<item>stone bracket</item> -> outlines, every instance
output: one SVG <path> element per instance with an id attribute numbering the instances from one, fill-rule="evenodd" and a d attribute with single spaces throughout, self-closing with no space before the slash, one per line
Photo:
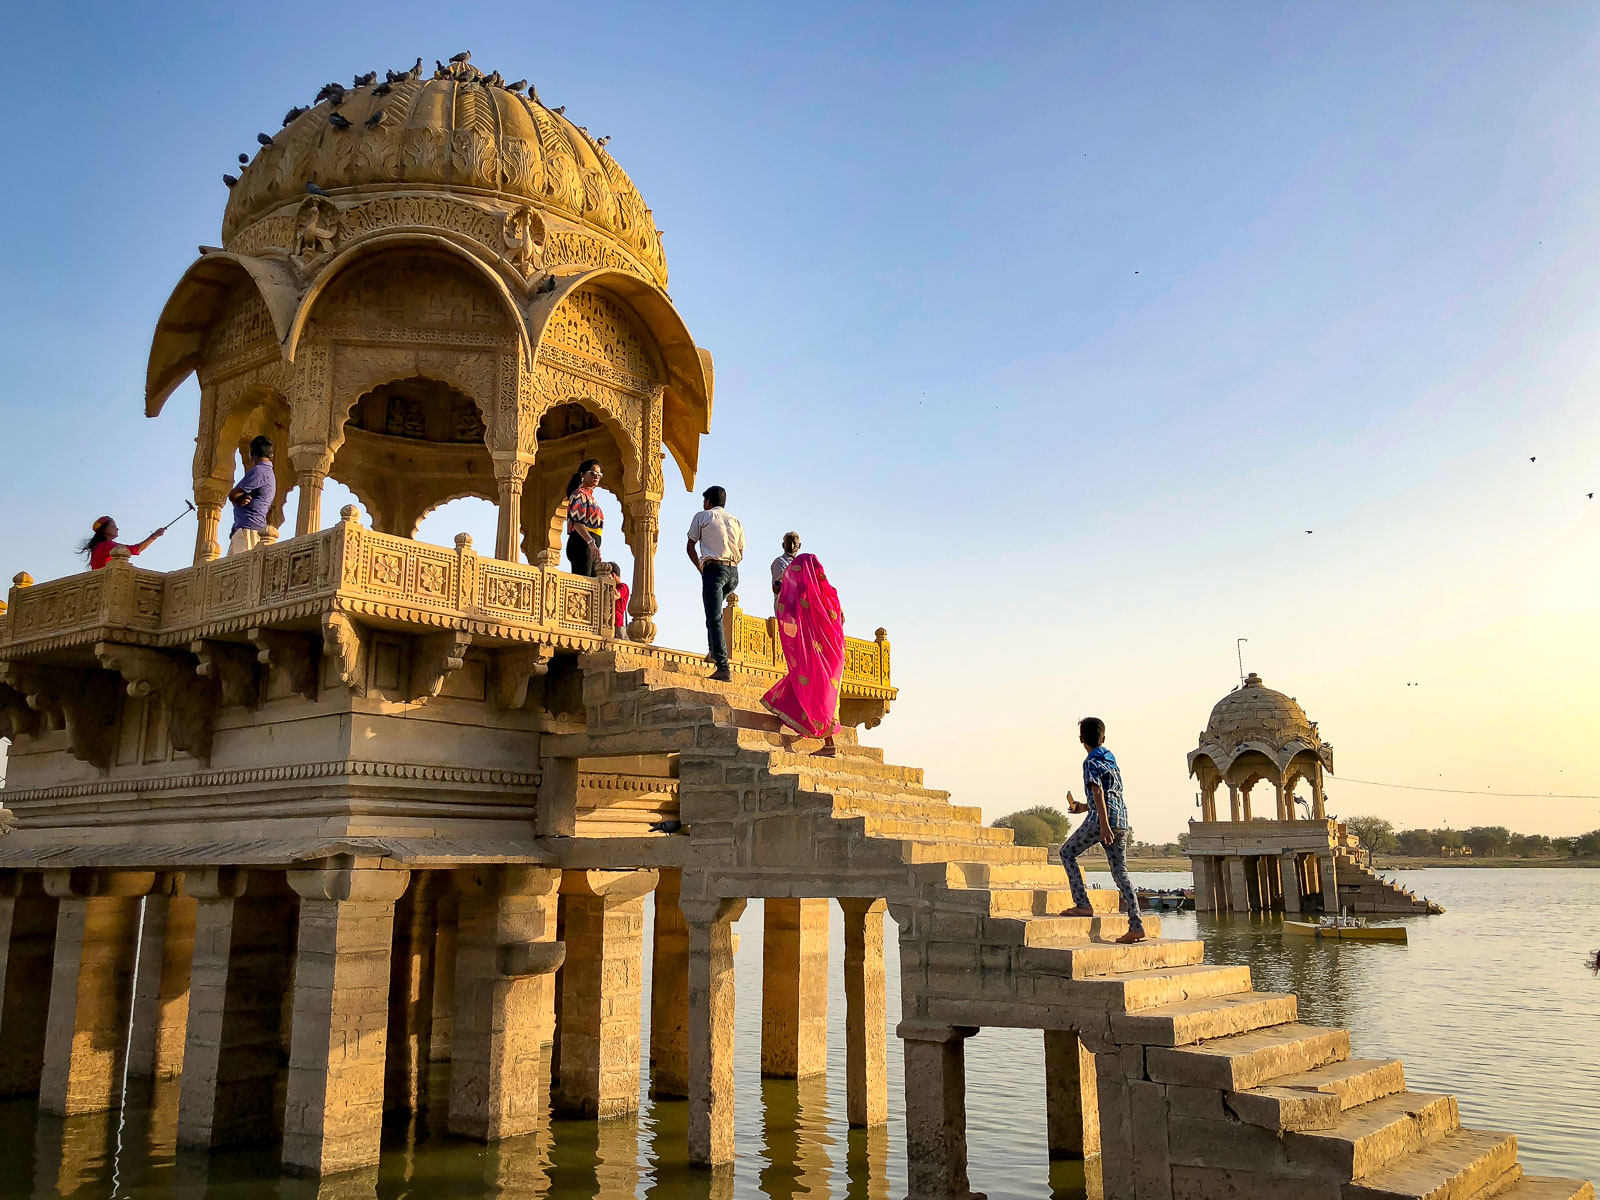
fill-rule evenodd
<path id="1" fill-rule="evenodd" d="M 302 634 L 257 627 L 249 630 L 247 636 L 256 649 L 257 661 L 269 671 L 282 671 L 291 690 L 309 700 L 316 700 L 318 688 L 317 674 L 319 645 L 315 639 Z"/>
<path id="2" fill-rule="evenodd" d="M 466 651 L 472 640 L 470 633 L 451 630 L 419 637 L 413 640 L 406 698 L 412 702 L 424 701 L 438 695 L 447 676 L 462 668 Z"/>
<path id="3" fill-rule="evenodd" d="M 534 645 L 497 653 L 493 660 L 493 700 L 497 707 L 508 710 L 520 710 L 527 705 L 531 681 L 548 673 L 554 647 L 543 645 Z"/>
<path id="4" fill-rule="evenodd" d="M 9 662 L 2 670 L 5 682 L 26 697 L 27 707 L 38 713 L 53 727 L 64 725 L 68 733 L 70 750 L 73 756 L 107 772 L 113 763 L 117 722 L 120 711 L 119 688 L 116 676 L 98 671 L 28 666 Z"/>
<path id="5" fill-rule="evenodd" d="M 355 696 L 366 696 L 366 671 L 368 636 L 365 630 L 350 618 L 339 612 L 325 613 L 322 619 L 324 653 L 332 656 L 339 679 Z"/>
<path id="6" fill-rule="evenodd" d="M 197 674 L 194 657 L 186 652 L 160 650 L 118 643 L 102 642 L 95 645 L 95 653 L 102 666 L 119 674 L 126 682 L 128 695 L 136 697 L 153 695 L 167 708 L 168 734 L 173 747 L 209 764 L 213 723 L 221 688 L 216 679 Z"/>
<path id="7" fill-rule="evenodd" d="M 39 733 L 44 723 L 43 715 L 29 705 L 27 695 L 9 684 L 0 683 L 0 737 L 14 740 L 19 737 L 32 737 Z"/>
<path id="8" fill-rule="evenodd" d="M 215 680 L 220 689 L 221 703 L 225 706 L 258 706 L 260 695 L 257 655 L 248 648 L 236 644 L 205 639 L 190 642 L 189 650 L 197 659 L 196 673 L 202 677 Z"/>
<path id="9" fill-rule="evenodd" d="M 652 892 L 657 884 L 660 872 L 654 869 L 631 870 L 564 870 L 559 890 L 562 895 L 601 898 L 609 906 L 632 900 Z"/>
<path id="10" fill-rule="evenodd" d="M 510 978 L 545 975 L 551 975 L 563 965 L 566 955 L 566 944 L 560 941 L 532 941 L 528 942 L 510 942 L 499 945 L 496 951 L 496 970 L 501 977 Z"/>

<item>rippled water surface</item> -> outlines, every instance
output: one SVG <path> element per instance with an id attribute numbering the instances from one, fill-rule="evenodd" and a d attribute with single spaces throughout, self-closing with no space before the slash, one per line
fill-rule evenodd
<path id="1" fill-rule="evenodd" d="M 753 902 L 738 927 L 737 1164 L 729 1175 L 690 1172 L 685 1165 L 685 1102 L 642 1102 L 639 1118 L 597 1123 L 557 1121 L 541 1132 L 486 1148 L 416 1128 L 390 1130 L 379 1171 L 327 1184 L 278 1177 L 270 1151 L 175 1154 L 176 1086 L 134 1091 L 121 1113 L 65 1120 L 38 1116 L 29 1102 L 0 1103 L 0 1197 L 284 1197 L 290 1200 L 395 1200 L 402 1197 L 646 1197 L 662 1200 L 739 1196 L 886 1198 L 905 1194 L 899 1042 L 890 1037 L 890 1126 L 871 1135 L 845 1126 L 841 923 L 835 915 L 828 1076 L 796 1084 L 759 1078 L 761 907 Z M 1303 1020 L 1350 1026 L 1357 1054 L 1402 1056 L 1412 1088 L 1454 1091 L 1469 1125 L 1518 1133 L 1528 1170 L 1600 1178 L 1600 981 L 1585 969 L 1584 956 L 1600 946 L 1600 871 L 1446 869 L 1406 873 L 1402 881 L 1446 905 L 1444 917 L 1408 918 L 1408 946 L 1282 939 L 1277 919 L 1166 917 L 1168 936 L 1205 936 L 1211 961 L 1248 962 L 1259 989 L 1298 991 Z M 966 1044 L 971 1183 L 992 1197 L 1083 1197 L 1083 1165 L 1046 1161 L 1041 1036 L 1036 1032 L 985 1030 Z M 890 1026 L 897 1020 L 898 981 L 891 937 L 889 955 Z M 1187 877 L 1151 875 L 1140 881 L 1169 887 Z"/>

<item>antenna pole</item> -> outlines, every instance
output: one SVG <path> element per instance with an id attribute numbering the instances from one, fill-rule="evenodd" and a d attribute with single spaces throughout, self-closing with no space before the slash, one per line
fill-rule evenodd
<path id="1" fill-rule="evenodd" d="M 1245 675 L 1242 663 L 1242 645 L 1249 639 L 1242 637 L 1236 640 L 1236 652 L 1238 656 L 1239 681 L 1241 688 L 1244 684 L 1245 680 Z"/>

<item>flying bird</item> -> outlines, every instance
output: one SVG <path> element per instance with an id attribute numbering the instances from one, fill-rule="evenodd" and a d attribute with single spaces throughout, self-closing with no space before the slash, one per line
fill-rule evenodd
<path id="1" fill-rule="evenodd" d="M 227 187 L 231 189 L 239 183 L 239 178 L 230 174 L 224 173 L 222 177 L 223 181 Z"/>
<path id="2" fill-rule="evenodd" d="M 305 190 L 308 194 L 318 196 L 329 196 L 330 194 L 319 186 L 313 181 L 308 180 L 305 185 Z"/>
<path id="3" fill-rule="evenodd" d="M 309 107 L 296 106 L 289 109 L 283 120 L 283 125 L 287 126 L 299 117 L 309 111 Z"/>
<path id="4" fill-rule="evenodd" d="M 1309 529 L 1304 531 L 1307 535 L 1311 535 L 1314 531 Z"/>
<path id="5" fill-rule="evenodd" d="M 260 145 L 264 147 L 271 147 L 274 143 L 271 136 L 263 132 L 257 134 L 257 140 Z"/>
<path id="6" fill-rule="evenodd" d="M 1594 492 L 1588 492 L 1586 497 L 1592 500 L 1596 494 Z"/>
<path id="7" fill-rule="evenodd" d="M 242 165 L 246 165 L 249 161 L 248 155 L 244 153 L 240 153 L 238 156 L 238 162 Z"/>
<path id="8" fill-rule="evenodd" d="M 1535 462 L 1536 460 L 1536 456 L 1530 456 L 1530 460 L 1529 458 L 1530 463 Z"/>
<path id="9" fill-rule="evenodd" d="M 336 112 L 330 115 L 329 122 L 335 128 L 343 130 L 351 128 L 351 122 L 340 113 Z"/>
<path id="10" fill-rule="evenodd" d="M 377 72 L 374 70 L 358 76 L 354 77 L 352 85 L 356 88 L 370 86 L 377 82 Z"/>
<path id="11" fill-rule="evenodd" d="M 385 110 L 379 109 L 370 116 L 365 122 L 366 129 L 376 129 L 385 123 Z"/>

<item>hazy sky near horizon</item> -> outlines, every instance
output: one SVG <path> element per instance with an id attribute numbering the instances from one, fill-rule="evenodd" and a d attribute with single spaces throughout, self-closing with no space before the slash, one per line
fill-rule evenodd
<path id="1" fill-rule="evenodd" d="M 857 636 L 888 627 L 901 699 L 871 739 L 990 817 L 1079 788 L 1075 718 L 1098 713 L 1123 764 L 1138 836 L 1171 838 L 1195 809 L 1184 760 L 1213 703 L 1236 682 L 1235 637 L 1246 637 L 1245 666 L 1299 699 L 1336 749 L 1333 812 L 1379 812 L 1397 822 L 1572 833 L 1600 826 L 1600 499 L 1600 288 L 1600 9 L 1585 3 L 1074 4 L 450 6 L 393 2 L 380 10 L 150 4 L 9 7 L 2 21 L 16 60 L 4 80 L 0 327 L 9 378 L 0 400 L 0 574 L 65 575 L 93 516 L 112 510 L 134 538 L 178 510 L 188 492 L 198 394 L 191 380 L 154 422 L 141 415 L 148 339 L 165 298 L 202 243 L 215 243 L 234 157 L 327 81 L 468 50 L 603 135 L 665 229 L 673 300 L 717 362 L 715 414 L 698 484 L 723 483 L 750 536 L 746 607 L 763 606 L 765 564 L 789 527 L 828 565 Z M 696 499 L 679 488 L 666 502 L 658 573 L 664 643 L 702 645 L 696 582 L 680 548 Z M 493 544 L 487 505 L 462 502 L 429 518 L 420 536 L 444 543 L 459 528 Z M 186 566 L 194 532 L 186 527 L 150 551 L 144 566 Z"/>

